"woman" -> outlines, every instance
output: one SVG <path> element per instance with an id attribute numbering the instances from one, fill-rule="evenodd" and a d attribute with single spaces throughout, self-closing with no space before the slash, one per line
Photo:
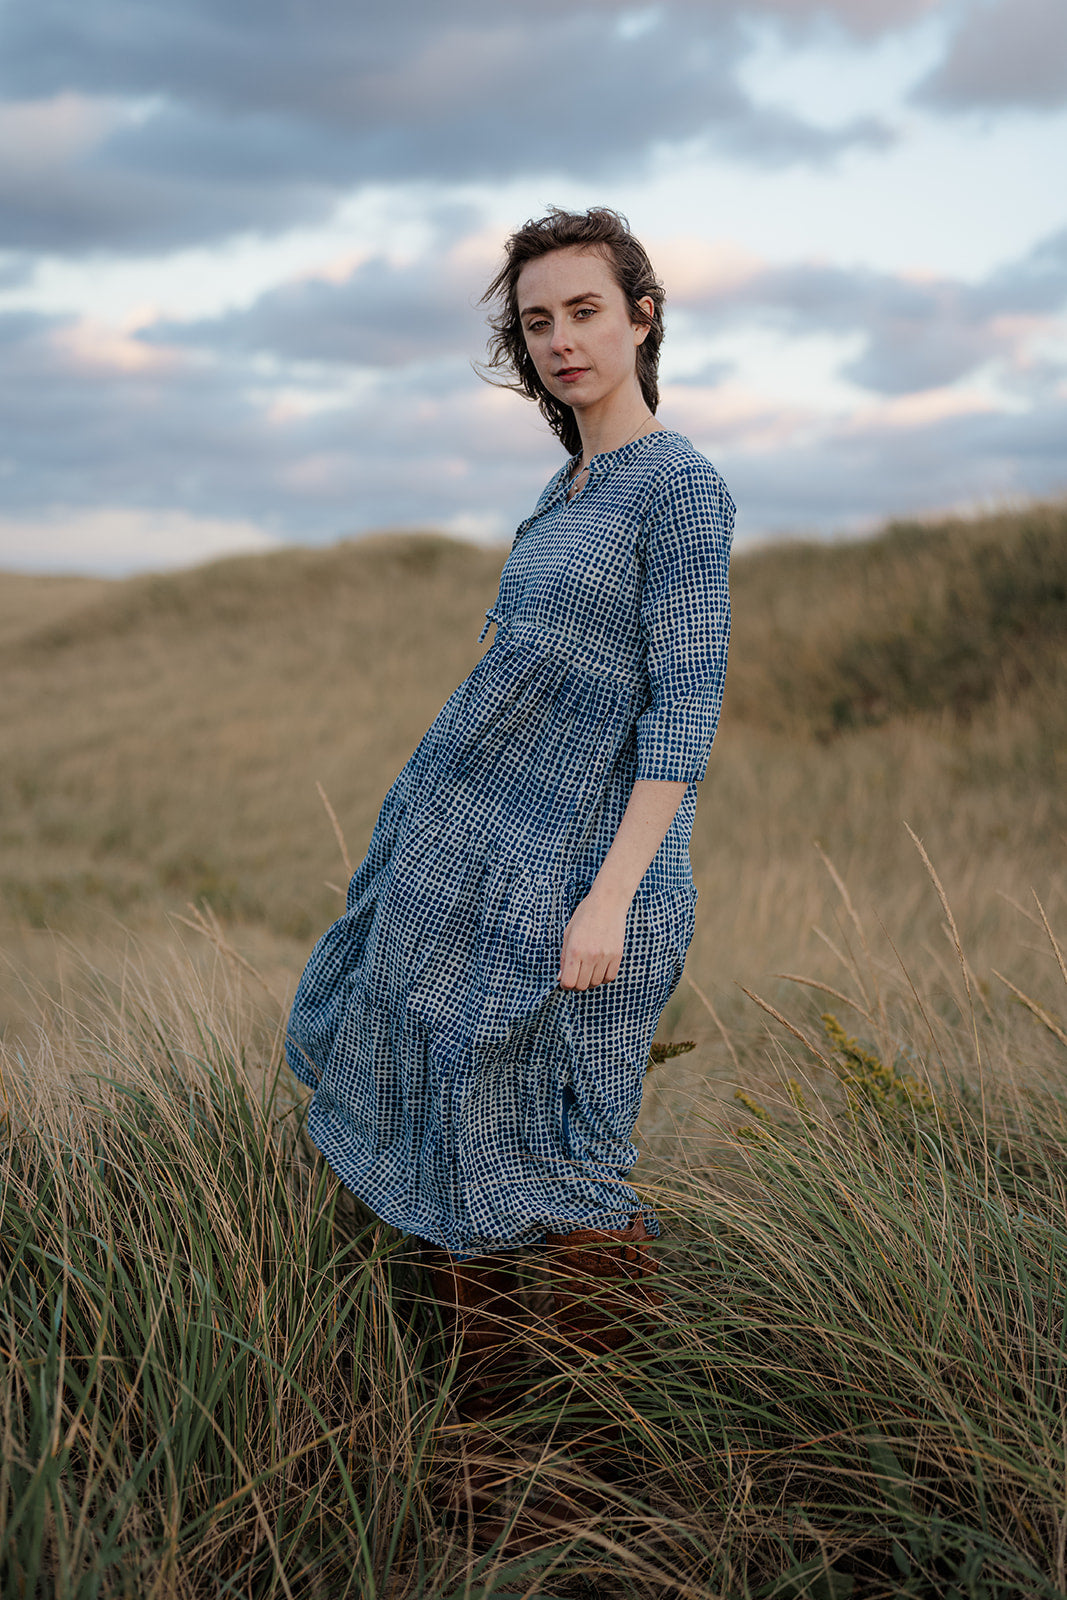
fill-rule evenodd
<path id="1" fill-rule="evenodd" d="M 693 930 L 695 898 L 688 848 L 696 802 L 721 704 L 729 628 L 727 569 L 735 506 L 715 469 L 686 439 L 656 422 L 663 291 L 623 218 L 604 209 L 576 215 L 555 209 L 508 240 L 505 263 L 483 298 L 497 303 L 489 364 L 538 406 L 570 455 L 517 531 L 483 635 L 496 623 L 494 643 L 446 703 L 386 796 L 366 856 L 349 884 L 346 912 L 312 953 L 293 1004 L 287 1052 L 294 1072 L 313 1089 L 308 1131 L 345 1184 L 383 1219 L 423 1241 L 441 1301 L 460 1312 L 460 1416 L 476 1420 L 506 1407 L 507 1312 L 516 1283 L 509 1250 L 548 1245 L 557 1269 L 557 1313 L 573 1337 L 594 1351 L 620 1342 L 620 1321 L 576 1303 L 572 1287 L 581 1276 L 616 1280 L 612 1294 L 657 1299 L 640 1280 L 654 1270 L 647 1243 L 660 1226 L 625 1179 L 638 1154 L 632 1140 L 651 1040 L 662 1008 L 678 983 Z"/>

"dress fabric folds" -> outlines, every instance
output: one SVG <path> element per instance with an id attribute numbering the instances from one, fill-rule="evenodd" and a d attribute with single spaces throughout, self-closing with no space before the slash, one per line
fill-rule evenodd
<path id="1" fill-rule="evenodd" d="M 705 770 L 721 706 L 729 631 L 728 565 L 735 506 L 719 474 L 683 435 L 663 429 L 591 460 L 586 488 L 568 503 L 565 464 L 517 531 L 485 629 L 496 625 L 494 642 L 448 699 L 385 797 L 367 853 L 348 886 L 346 911 L 319 940 L 301 977 L 288 1025 L 287 1056 L 294 1073 L 312 1089 L 308 1133 L 343 1182 L 383 1220 L 463 1257 L 543 1241 L 544 1231 L 623 1227 L 640 1210 L 652 1235 L 659 1223 L 625 1180 L 638 1155 L 632 1140 L 649 1049 L 661 1011 L 678 983 L 693 930 L 696 895 L 688 853 L 697 789 Z M 681 805 L 628 910 L 623 960 L 616 980 L 586 991 L 564 990 L 556 983 L 566 922 L 592 884 L 639 778 L 688 782 Z"/>

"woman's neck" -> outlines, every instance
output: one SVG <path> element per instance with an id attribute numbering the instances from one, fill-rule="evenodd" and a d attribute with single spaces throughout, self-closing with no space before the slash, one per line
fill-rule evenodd
<path id="1" fill-rule="evenodd" d="M 575 409 L 574 414 L 582 444 L 581 467 L 586 467 L 593 456 L 620 448 L 653 419 L 635 372 L 627 380 L 593 404 Z"/>
<path id="2" fill-rule="evenodd" d="M 577 418 L 582 445 L 579 471 L 587 466 L 594 456 L 616 450 L 639 437 L 644 433 L 660 427 L 642 397 L 638 405 L 630 408 L 624 413 L 604 419 L 591 427 L 582 417 Z"/>

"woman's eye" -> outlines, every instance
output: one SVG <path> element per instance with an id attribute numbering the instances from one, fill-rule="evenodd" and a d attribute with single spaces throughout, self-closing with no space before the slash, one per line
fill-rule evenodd
<path id="1" fill-rule="evenodd" d="M 594 314 L 595 314 L 595 308 L 591 307 L 581 307 L 575 313 L 576 317 L 585 318 Z"/>

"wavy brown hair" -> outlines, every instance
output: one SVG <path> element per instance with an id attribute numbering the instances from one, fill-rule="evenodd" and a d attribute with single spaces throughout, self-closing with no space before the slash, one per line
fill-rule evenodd
<path id="1" fill-rule="evenodd" d="M 636 372 L 646 404 L 654 414 L 658 405 L 658 361 L 663 332 L 663 289 L 640 242 L 631 234 L 626 217 L 610 209 L 597 207 L 580 214 L 553 206 L 543 218 L 528 221 L 507 239 L 504 263 L 482 296 L 480 303 L 499 302 L 489 316 L 491 331 L 483 377 L 498 371 L 511 379 L 500 384 L 536 401 L 548 424 L 570 455 L 583 448 L 574 410 L 547 391 L 528 352 L 518 310 L 517 285 L 521 270 L 528 262 L 561 248 L 574 247 L 595 250 L 606 259 L 626 300 L 632 324 L 648 326 L 647 338 L 636 348 Z M 654 302 L 651 316 L 638 304 L 645 296 Z"/>

